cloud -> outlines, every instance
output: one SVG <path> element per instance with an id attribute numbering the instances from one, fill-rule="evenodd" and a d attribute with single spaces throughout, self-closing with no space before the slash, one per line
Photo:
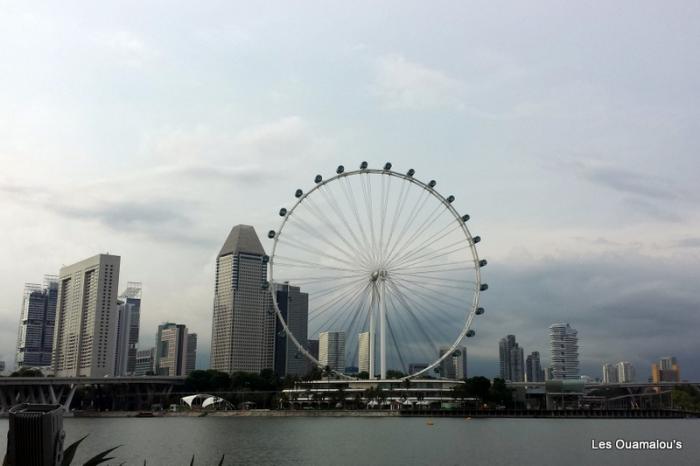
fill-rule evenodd
<path id="1" fill-rule="evenodd" d="M 675 246 L 681 248 L 700 248 L 700 237 L 688 237 L 690 238 L 686 238 L 676 241 Z"/>
<path id="2" fill-rule="evenodd" d="M 103 36 L 98 39 L 98 44 L 102 46 L 107 52 L 107 58 L 111 58 L 120 64 L 130 67 L 139 67 L 156 56 L 155 50 L 148 46 L 142 38 L 131 31 L 122 30 L 114 33 L 108 36 Z"/>
<path id="3" fill-rule="evenodd" d="M 375 92 L 385 107 L 393 109 L 417 109 L 439 107 L 460 107 L 464 88 L 463 83 L 439 70 L 433 69 L 421 64 L 412 62 L 400 56 L 382 57 L 377 62 L 377 72 L 375 84 Z"/>
<path id="4" fill-rule="evenodd" d="M 605 164 L 590 162 L 578 162 L 577 167 L 578 174 L 593 183 L 620 192 L 657 200 L 676 200 L 685 197 L 684 193 L 674 186 L 667 179 Z"/>

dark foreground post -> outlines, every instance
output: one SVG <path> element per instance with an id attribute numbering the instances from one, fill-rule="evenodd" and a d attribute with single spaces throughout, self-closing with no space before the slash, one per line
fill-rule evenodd
<path id="1" fill-rule="evenodd" d="M 6 462 L 7 466 L 56 466 L 61 464 L 63 455 L 63 443 L 65 435 L 63 428 L 63 409 L 62 405 L 44 404 L 25 404 L 14 406 L 9 412 L 9 426 Z"/>

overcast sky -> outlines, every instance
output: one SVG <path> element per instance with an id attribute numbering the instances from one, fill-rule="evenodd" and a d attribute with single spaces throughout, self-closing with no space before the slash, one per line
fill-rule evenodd
<path id="1" fill-rule="evenodd" d="M 143 281 L 142 341 L 151 345 L 157 324 L 166 320 L 181 322 L 200 335 L 200 367 L 208 363 L 215 256 L 233 224 L 253 224 L 261 234 L 278 225 L 277 209 L 290 204 L 295 189 L 310 187 L 316 173 L 330 175 L 339 163 L 352 167 L 367 159 L 374 167 L 390 160 L 399 171 L 414 167 L 419 177 L 437 179 L 445 194 L 455 194 L 457 208 L 472 215 L 471 228 L 483 237 L 479 252 L 490 261 L 484 275 L 491 287 L 482 300 L 487 309 L 470 348 L 470 374 L 497 375 L 498 338 L 514 333 L 527 353 L 538 349 L 548 362 L 548 325 L 566 321 L 579 330 L 583 374 L 599 377 L 602 362 L 633 361 L 642 380 L 648 376 L 650 363 L 662 356 L 677 355 L 684 378 L 699 380 L 700 242 L 700 159 L 700 4 L 696 2 L 336 2 L 181 2 L 0 2 L 0 358 L 12 365 L 23 286 L 78 260 L 106 251 L 122 256 L 120 290 L 129 281 Z"/>

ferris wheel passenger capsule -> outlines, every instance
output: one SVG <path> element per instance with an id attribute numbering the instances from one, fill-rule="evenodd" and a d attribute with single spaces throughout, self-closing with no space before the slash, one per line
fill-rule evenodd
<path id="1" fill-rule="evenodd" d="M 466 223 L 468 220 L 469 222 L 470 216 L 467 214 L 466 214 L 461 217 L 462 221 Z"/>
<path id="2" fill-rule="evenodd" d="M 455 199 L 456 198 L 452 195 L 450 195 L 447 199 L 448 204 L 449 203 L 452 203 Z"/>
<path id="3" fill-rule="evenodd" d="M 485 284 L 481 284 L 480 289 L 480 291 L 484 291 L 488 290 L 488 284 L 484 283 Z"/>
<path id="4" fill-rule="evenodd" d="M 409 177 L 413 177 L 414 173 L 415 175 L 415 170 L 413 169 L 409 169 L 407 173 L 408 178 Z"/>
<path id="5" fill-rule="evenodd" d="M 339 165 L 336 170 L 337 175 L 338 174 L 342 174 L 344 171 L 344 167 L 343 165 Z"/>
<path id="6" fill-rule="evenodd" d="M 270 230 L 268 233 L 268 238 L 272 239 L 274 238 L 276 234 L 274 230 Z"/>
<path id="7" fill-rule="evenodd" d="M 483 259 L 479 261 L 479 266 L 482 267 L 486 266 L 488 264 L 487 260 Z"/>
<path id="8" fill-rule="evenodd" d="M 287 212 L 287 209 L 285 208 L 281 208 L 279 212 L 279 215 L 282 217 L 286 216 Z"/>
<path id="9" fill-rule="evenodd" d="M 428 184 L 428 185 L 430 188 L 434 188 L 436 186 L 436 182 L 435 180 L 431 180 Z"/>
<path id="10" fill-rule="evenodd" d="M 322 182 L 322 177 L 319 173 L 319 175 L 316 175 L 315 179 L 314 180 L 316 184 L 317 182 L 317 184 Z"/>
<path id="11" fill-rule="evenodd" d="M 393 165 L 389 162 L 386 162 L 384 166 L 384 170 L 386 171 L 391 170 L 392 166 Z"/>
<path id="12" fill-rule="evenodd" d="M 471 337 L 475 336 L 476 333 L 475 330 L 471 329 L 467 331 L 466 336 L 467 337 Z"/>
<path id="13" fill-rule="evenodd" d="M 267 255 L 264 255 L 262 258 L 262 262 L 264 263 L 268 263 L 270 259 L 271 258 Z"/>
<path id="14" fill-rule="evenodd" d="M 303 191 L 301 189 L 297 189 L 295 193 L 295 197 L 298 198 L 299 198 L 303 195 Z"/>
<path id="15" fill-rule="evenodd" d="M 476 309 L 475 314 L 478 315 L 483 315 L 485 311 L 486 310 L 482 307 L 480 307 Z"/>
<path id="16" fill-rule="evenodd" d="M 480 242 L 481 241 L 481 237 L 477 235 L 472 238 L 473 244 L 476 244 Z"/>
<path id="17" fill-rule="evenodd" d="M 366 161 L 362 161 L 364 162 L 361 162 L 360 167 L 361 170 L 366 170 L 368 166 L 368 163 Z"/>

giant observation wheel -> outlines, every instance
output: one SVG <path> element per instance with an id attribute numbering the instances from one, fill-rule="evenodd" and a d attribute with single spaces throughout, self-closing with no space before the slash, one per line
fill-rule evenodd
<path id="1" fill-rule="evenodd" d="M 274 242 L 269 262 L 270 286 L 275 312 L 284 332 L 293 343 L 297 358 L 307 358 L 320 367 L 328 365 L 341 375 L 347 366 L 366 370 L 372 377 L 387 378 L 387 371 L 397 370 L 409 377 L 424 375 L 450 377 L 450 363 L 461 355 L 465 339 L 475 335 L 472 325 L 475 317 L 485 312 L 479 305 L 480 293 L 489 287 L 481 279 L 481 269 L 487 262 L 479 258 L 476 247 L 481 238 L 471 234 L 467 225 L 470 215 L 461 215 L 454 207 L 455 196 L 441 196 L 433 179 L 426 183 L 416 178 L 414 169 L 399 173 L 388 163 L 381 169 L 372 169 L 363 161 L 358 170 L 348 171 L 339 165 L 334 176 L 324 180 L 320 174 L 315 177 L 315 185 L 306 192 L 296 189 L 294 205 L 280 210 L 281 226 L 267 234 Z M 308 302 L 308 315 L 302 316 L 302 323 L 294 322 L 293 306 L 278 299 L 278 290 L 298 287 L 296 299 Z M 308 341 L 319 338 L 323 332 L 329 332 L 324 336 L 319 357 L 311 354 Z"/>

